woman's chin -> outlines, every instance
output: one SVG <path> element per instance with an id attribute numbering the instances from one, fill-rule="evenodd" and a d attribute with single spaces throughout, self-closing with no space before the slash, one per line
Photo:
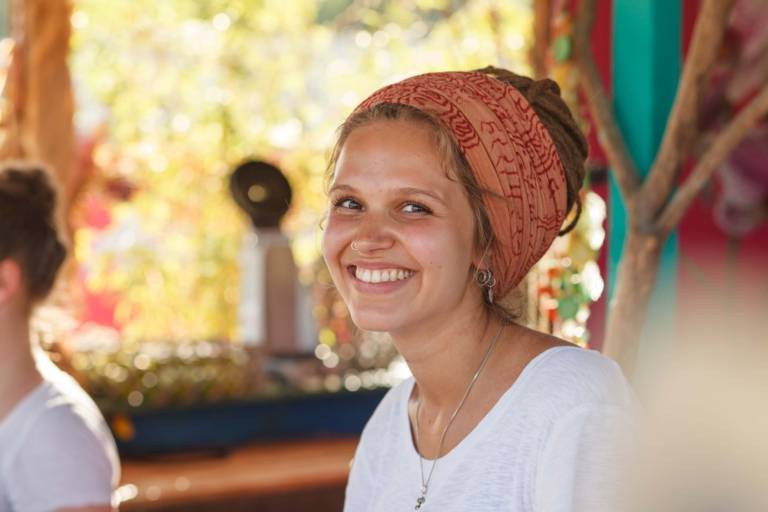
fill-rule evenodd
<path id="1" fill-rule="evenodd" d="M 365 331 L 380 332 L 390 332 L 399 328 L 401 323 L 392 313 L 388 313 L 365 311 L 359 311 L 351 310 L 350 315 L 353 322 L 358 328 Z"/>

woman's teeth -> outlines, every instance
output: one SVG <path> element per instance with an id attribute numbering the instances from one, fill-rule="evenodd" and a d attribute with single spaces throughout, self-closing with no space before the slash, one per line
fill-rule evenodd
<path id="1" fill-rule="evenodd" d="M 406 279 L 415 273 L 412 271 L 400 269 L 384 269 L 378 270 L 362 269 L 358 267 L 355 270 L 355 277 L 360 280 L 367 283 L 374 283 L 398 281 Z"/>

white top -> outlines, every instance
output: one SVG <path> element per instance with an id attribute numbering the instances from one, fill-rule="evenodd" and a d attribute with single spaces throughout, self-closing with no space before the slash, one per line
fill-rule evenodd
<path id="1" fill-rule="evenodd" d="M 35 512 L 50 511 L 60 508 L 111 504 L 112 492 L 119 482 L 120 466 L 114 442 L 102 416 L 92 400 L 71 377 L 54 366 L 43 355 L 38 361 L 38 367 L 45 380 L 19 402 L 15 407 L 0 423 L 0 512 Z"/>
<path id="2" fill-rule="evenodd" d="M 426 500 L 419 512 L 621 512 L 620 500 L 627 480 L 618 474 L 624 471 L 630 443 L 621 442 L 634 428 L 637 407 L 634 395 L 617 364 L 597 352 L 569 346 L 561 346 L 547 350 L 533 359 L 518 378 L 474 429 L 454 448 L 440 459 L 432 478 Z M 388 392 L 365 427 L 355 457 L 346 491 L 345 512 L 385 512 L 414 510 L 421 486 L 419 457 L 413 443 L 407 406 L 415 381 L 411 377 Z M 425 479 L 433 462 L 425 460 Z"/>

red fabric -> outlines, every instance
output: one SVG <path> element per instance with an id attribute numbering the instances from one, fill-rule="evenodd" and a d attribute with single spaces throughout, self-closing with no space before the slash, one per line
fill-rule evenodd
<path id="1" fill-rule="evenodd" d="M 491 268 L 497 280 L 495 292 L 502 297 L 514 288 L 548 249 L 563 224 L 566 211 L 566 185 L 562 163 L 550 135 L 522 94 L 512 86 L 479 72 L 444 72 L 420 75 L 380 89 L 363 102 L 356 110 L 367 110 L 383 102 L 409 105 L 437 117 L 452 133 L 481 187 L 491 192 L 483 197 L 496 239 L 491 261 Z"/>

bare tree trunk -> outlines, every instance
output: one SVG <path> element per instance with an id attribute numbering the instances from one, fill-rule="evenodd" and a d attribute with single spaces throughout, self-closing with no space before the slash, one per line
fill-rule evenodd
<path id="1" fill-rule="evenodd" d="M 618 270 L 616 292 L 612 301 L 603 350 L 620 363 L 628 376 L 633 373 L 641 332 L 658 272 L 661 249 L 669 234 L 673 232 L 697 195 L 711 178 L 715 171 L 744 137 L 768 111 L 768 85 L 764 85 L 758 93 L 712 140 L 707 151 L 699 160 L 693 172 L 678 186 L 677 173 L 700 135 L 696 131 L 697 110 L 725 32 L 733 0 L 703 0 L 678 89 L 659 152 L 645 182 L 641 182 L 613 113 L 608 96 L 601 83 L 589 43 L 596 7 L 596 0 L 580 0 L 574 35 L 574 58 L 579 77 L 628 213 L 627 237 Z"/>
<path id="2" fill-rule="evenodd" d="M 15 44 L 13 69 L 17 71 L 12 78 L 17 81 L 17 95 L 10 100 L 17 102 L 14 111 L 18 133 L 19 148 L 17 157 L 43 162 L 53 170 L 62 188 L 60 206 L 62 214 L 67 211 L 69 200 L 75 191 L 71 171 L 75 162 L 74 103 L 72 88 L 67 62 L 69 49 L 71 2 L 67 0 L 14 0 L 11 4 L 11 31 Z"/>
<path id="3" fill-rule="evenodd" d="M 551 39 L 551 31 L 552 11 L 551 0 L 534 0 L 533 7 L 534 12 L 533 21 L 533 31 L 534 35 L 533 42 L 530 52 L 530 58 L 535 78 L 539 79 L 544 78 L 548 75 L 547 57 Z"/>
<path id="4" fill-rule="evenodd" d="M 642 235 L 635 229 L 629 231 L 624 247 L 622 258 L 618 267 L 616 290 L 610 306 L 611 312 L 608 319 L 605 339 L 615 341 L 604 345 L 604 353 L 619 363 L 628 375 L 631 375 L 639 347 L 638 341 L 647 315 L 647 311 L 658 273 L 660 261 L 660 253 L 664 242 L 663 237 L 656 235 Z M 617 343 L 616 340 L 630 340 L 632 343 Z"/>

